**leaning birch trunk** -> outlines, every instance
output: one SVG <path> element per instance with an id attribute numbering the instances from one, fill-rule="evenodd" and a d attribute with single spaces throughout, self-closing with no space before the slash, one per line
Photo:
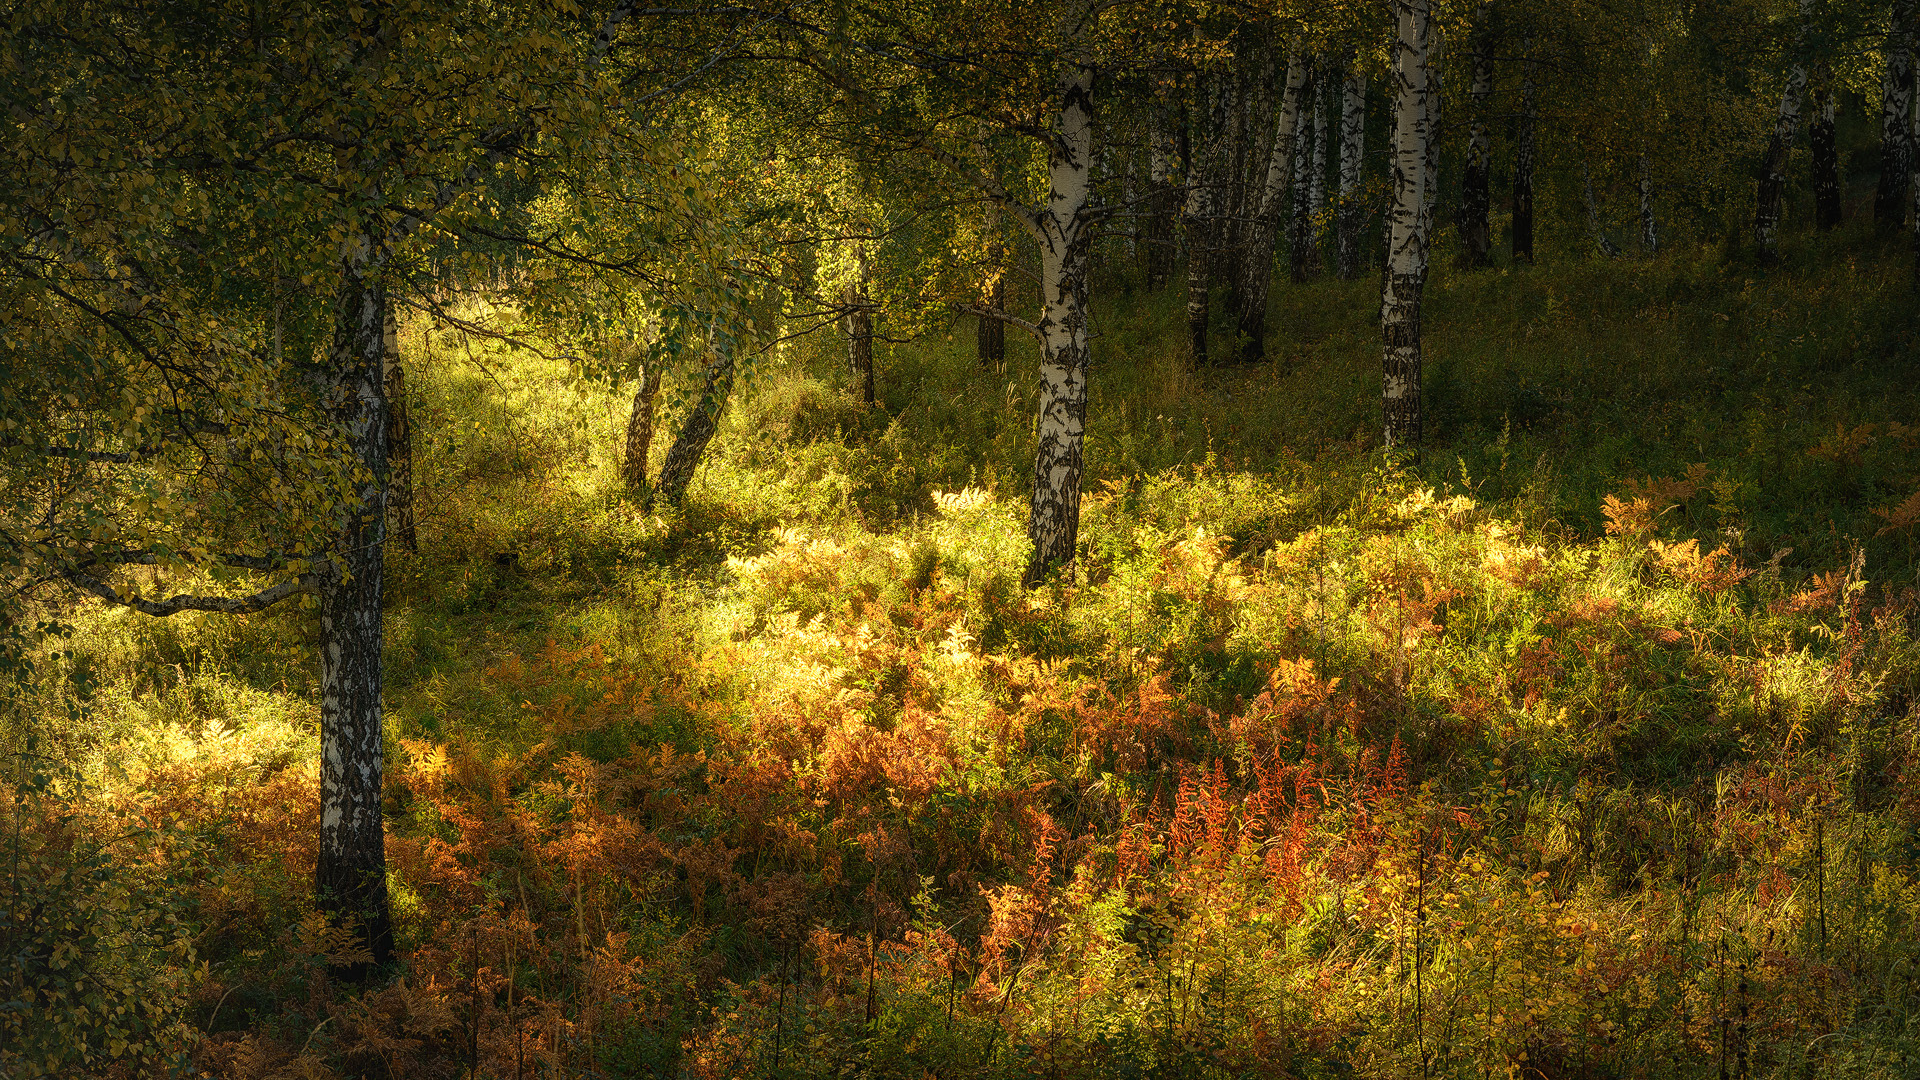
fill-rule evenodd
<path id="1" fill-rule="evenodd" d="M 1203 73 L 1198 86 L 1200 138 L 1188 176 L 1185 218 L 1188 247 L 1186 316 L 1192 362 L 1197 365 L 1208 362 L 1208 330 L 1214 256 L 1219 243 L 1217 211 L 1221 133 L 1220 96 L 1214 79 Z"/>
<path id="2" fill-rule="evenodd" d="M 1264 142 L 1266 155 L 1261 168 L 1253 170 L 1249 191 L 1249 212 L 1237 317 L 1243 362 L 1258 362 L 1265 357 L 1266 317 L 1275 261 L 1280 210 L 1287 193 L 1287 179 L 1298 141 L 1307 77 L 1306 62 L 1295 54 L 1288 59 L 1287 73 L 1272 137 Z"/>
<path id="3" fill-rule="evenodd" d="M 403 543 L 409 552 L 418 552 L 412 486 L 411 429 L 405 380 L 405 371 L 399 348 L 397 318 L 389 304 L 383 334 L 383 380 L 388 409 L 387 435 L 388 459 L 387 519 L 389 532 Z"/>
<path id="4" fill-rule="evenodd" d="M 362 234 L 350 241 L 344 255 L 327 368 L 333 417 L 361 471 L 354 499 L 322 571 L 319 588 L 321 677 L 320 839 L 316 870 L 316 902 L 336 922 L 353 926 L 377 965 L 385 965 L 392 955 L 392 932 L 386 878 L 382 808 L 383 756 L 382 719 L 382 609 L 388 434 L 384 380 L 386 298 L 375 239 Z M 349 973 L 358 978 L 368 974 L 362 964 Z"/>
<path id="5" fill-rule="evenodd" d="M 1357 278 L 1361 268 L 1360 235 L 1364 214 L 1360 194 L 1365 148 L 1365 115 L 1366 83 L 1356 57 L 1349 52 L 1343 84 L 1340 159 L 1339 211 L 1337 221 L 1337 273 L 1344 281 Z"/>
<path id="6" fill-rule="evenodd" d="M 1881 168 L 1875 203 L 1875 221 L 1883 229 L 1899 229 L 1906 214 L 1906 197 L 1913 167 L 1914 143 L 1912 128 L 1915 99 L 1914 35 L 1917 4 L 1912 0 L 1895 0 L 1885 50 L 1882 91 L 1881 128 Z"/>
<path id="7" fill-rule="evenodd" d="M 1776 122 L 1767 147 L 1757 195 L 1753 234 L 1762 262 L 1773 262 L 1778 260 L 1778 231 L 1784 208 L 1784 198 L 1787 181 L 1786 171 L 1795 134 L 1798 128 L 1807 77 L 1806 66 L 1797 62 L 1790 68 L 1777 113 Z"/>
<path id="8" fill-rule="evenodd" d="M 1494 43 L 1491 2 L 1482 2 L 1477 9 L 1471 41 L 1472 77 L 1469 90 L 1471 117 L 1468 136 L 1467 156 L 1462 175 L 1462 196 L 1460 227 L 1463 261 L 1468 267 L 1483 268 L 1491 264 L 1490 206 L 1491 148 L 1487 119 L 1491 111 L 1494 71 L 1493 61 Z"/>
<path id="9" fill-rule="evenodd" d="M 646 492 L 650 450 L 653 436 L 655 407 L 661 382 L 661 364 L 647 363 L 642 369 L 640 381 L 633 398 L 626 435 L 622 472 L 623 485 L 629 493 L 640 495 Z"/>
<path id="10" fill-rule="evenodd" d="M 1421 302 L 1427 268 L 1429 237 L 1423 227 L 1431 178 L 1429 146 L 1435 134 L 1429 126 L 1433 113 L 1430 101 L 1431 0 L 1394 0 L 1396 27 L 1392 73 L 1397 102 L 1391 149 L 1393 200 L 1388 220 L 1389 258 L 1382 299 L 1384 436 L 1387 447 L 1417 450 L 1421 442 Z"/>
<path id="11" fill-rule="evenodd" d="M 1522 84 L 1520 113 L 1516 119 L 1515 142 L 1515 159 L 1512 184 L 1512 216 L 1511 255 L 1514 263 L 1534 264 L 1534 187 L 1536 144 L 1536 90 L 1529 59 Z"/>
<path id="12" fill-rule="evenodd" d="M 1028 217 L 1039 246 L 1042 308 L 1036 327 L 1041 349 L 1040 398 L 1036 429 L 1036 451 L 1028 532 L 1033 550 L 1022 581 L 1030 588 L 1040 585 L 1050 571 L 1072 565 L 1077 543 L 1089 359 L 1088 306 L 1092 221 L 1089 207 L 1094 149 L 1092 122 L 1092 66 L 1077 58 L 1068 60 L 1058 80 L 1057 128 L 1049 142 L 1049 198 Z M 1077 44 L 1086 27 L 1073 26 L 1068 37 Z"/>
<path id="13" fill-rule="evenodd" d="M 1833 91 L 1831 71 L 1827 64 L 1823 63 L 1816 66 L 1813 95 L 1813 114 L 1809 129 L 1816 229 L 1829 232 L 1840 224 L 1842 215 L 1842 201 L 1835 128 L 1836 96 Z"/>
<path id="14" fill-rule="evenodd" d="M 701 393 L 690 409 L 675 440 L 663 462 L 655 492 L 671 506 L 680 504 L 709 443 L 716 432 L 720 415 L 730 394 L 735 374 L 734 358 L 732 352 L 717 352 L 706 367 Z"/>

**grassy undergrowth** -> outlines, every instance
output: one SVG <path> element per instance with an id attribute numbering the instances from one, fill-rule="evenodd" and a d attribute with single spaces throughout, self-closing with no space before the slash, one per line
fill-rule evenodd
<path id="1" fill-rule="evenodd" d="M 884 353 L 879 410 L 849 403 L 830 341 L 803 343 L 761 365 L 680 511 L 645 513 L 617 491 L 620 396 L 570 382 L 562 365 L 411 326 L 421 551 L 390 554 L 387 672 L 390 860 L 405 961 L 373 987 L 331 981 L 342 940 L 308 915 L 316 788 L 312 612 L 160 621 L 81 607 L 9 698 L 16 757 L 6 981 L 38 1005 L 0 1011 L 0 1062 L 10 1075 L 422 1076 L 1910 1076 L 1920 1064 L 1920 874 L 1914 565 L 1915 409 L 1909 257 L 1851 234 L 1803 246 L 1767 274 L 1705 252 L 1435 277 L 1428 321 L 1430 448 L 1417 469 L 1372 454 L 1377 368 L 1371 281 L 1277 289 L 1271 365 L 1187 369 L 1172 295 L 1112 297 L 1099 308 L 1082 553 L 1075 574 L 1033 594 L 1019 588 L 1032 351 L 1012 341 L 1007 372 L 980 371 L 964 334 Z M 53 966 L 14 942 L 72 941 Z"/>

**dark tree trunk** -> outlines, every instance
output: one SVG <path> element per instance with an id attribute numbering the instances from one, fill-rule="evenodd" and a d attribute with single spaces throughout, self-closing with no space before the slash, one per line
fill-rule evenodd
<path id="1" fill-rule="evenodd" d="M 627 491 L 636 495 L 644 494 L 647 488 L 649 456 L 654 429 L 655 406 L 661 381 L 660 364 L 655 363 L 644 366 L 633 400 L 627 427 L 621 479 Z"/>
<path id="2" fill-rule="evenodd" d="M 864 288 L 849 288 L 846 295 L 847 313 L 848 357 L 855 393 L 859 395 L 864 405 L 871 407 L 876 403 L 873 358 L 873 328 L 872 303 Z"/>
<path id="3" fill-rule="evenodd" d="M 1521 108 L 1516 123 L 1512 202 L 1512 256 L 1514 263 L 1534 264 L 1534 207 L 1536 91 L 1530 70 L 1523 80 Z"/>
<path id="4" fill-rule="evenodd" d="M 1815 209 L 1816 229 L 1829 232 L 1841 223 L 1842 202 L 1835 128 L 1836 100 L 1832 90 L 1830 77 L 1823 66 L 1813 98 L 1813 115 L 1809 130 L 1812 155 L 1812 174 Z"/>
<path id="5" fill-rule="evenodd" d="M 998 371 L 1005 365 L 1005 324 L 999 320 L 985 315 L 977 317 L 976 336 L 976 346 L 978 359 L 983 369 Z M 1004 280 L 996 277 L 984 298 L 986 306 L 993 311 L 1004 311 Z"/>
<path id="6" fill-rule="evenodd" d="M 388 410 L 387 436 L 388 458 L 387 522 L 389 531 L 411 552 L 418 552 L 411 478 L 412 474 L 411 429 L 404 367 L 399 349 L 397 320 L 389 306 L 383 338 L 384 386 Z"/>
<path id="7" fill-rule="evenodd" d="M 382 604 L 388 421 L 383 373 L 387 301 L 376 261 L 362 254 L 345 259 L 329 358 L 332 413 L 364 471 L 352 510 L 343 525 L 319 586 L 321 677 L 321 816 L 315 900 L 334 920 L 357 929 L 376 966 L 386 965 L 392 954 L 392 932 L 385 873 L 382 803 Z M 369 973 L 363 963 L 346 972 L 355 979 Z"/>
<path id="8" fill-rule="evenodd" d="M 663 462 L 656 490 L 657 495 L 671 505 L 678 505 L 682 500 L 709 442 L 716 432 L 720 415 L 730 394 L 735 372 L 733 357 L 730 353 L 717 353 L 706 368 L 701 393 L 690 409 L 673 444 Z"/>
<path id="9" fill-rule="evenodd" d="M 1463 170 L 1460 227 L 1464 263 L 1471 268 L 1483 268 L 1491 264 L 1490 206 L 1491 146 L 1487 124 L 1492 102 L 1494 73 L 1493 60 L 1495 46 L 1491 3 L 1482 2 L 1477 10 L 1471 42 L 1472 80 L 1470 86 L 1471 115 L 1466 162 Z"/>
<path id="10" fill-rule="evenodd" d="M 1885 47 L 1881 132 L 1881 168 L 1875 203 L 1875 221 L 1882 230 L 1898 229 L 1904 221 L 1907 210 L 1907 192 L 1913 167 L 1914 147 L 1912 123 L 1915 101 L 1915 74 L 1913 50 L 1916 6 L 1914 0 L 1894 0 L 1889 34 Z"/>
<path id="11" fill-rule="evenodd" d="M 1292 209 L 1290 233 L 1290 271 L 1292 280 L 1297 283 L 1308 281 L 1317 274 L 1317 251 L 1315 246 L 1312 198 L 1312 164 L 1314 156 L 1311 145 L 1315 127 L 1313 115 L 1319 95 L 1322 78 L 1321 63 L 1317 60 L 1309 63 L 1302 99 L 1303 109 L 1299 120 L 1297 150 L 1294 156 Z"/>
<path id="12" fill-rule="evenodd" d="M 1805 66 L 1797 63 L 1790 69 L 1787 84 L 1783 91 L 1774 128 L 1767 147 L 1758 188 L 1753 231 L 1761 262 L 1775 262 L 1778 257 L 1778 230 L 1783 214 L 1787 179 L 1786 172 L 1794 136 L 1797 130 L 1807 78 Z"/>
<path id="13" fill-rule="evenodd" d="M 1147 287 L 1151 292 L 1164 288 L 1170 279 L 1174 260 L 1174 221 L 1177 211 L 1178 197 L 1171 184 L 1171 171 L 1177 156 L 1177 147 L 1168 129 L 1168 120 L 1165 108 L 1156 108 L 1154 112 L 1149 174 L 1148 216 L 1141 250 Z"/>

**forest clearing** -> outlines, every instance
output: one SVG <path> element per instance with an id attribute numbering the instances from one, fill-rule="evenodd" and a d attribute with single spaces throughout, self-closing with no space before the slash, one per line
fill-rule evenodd
<path id="1" fill-rule="evenodd" d="M 0 1079 L 205 1077 L 239 1080 L 855 1077 L 1900 1078 L 1920 1075 L 1920 294 L 1913 2 L 1465 3 L 742 5 L 67 4 L 21 4 L 0 52 L 13 135 L 0 175 L 0 750 Z"/>

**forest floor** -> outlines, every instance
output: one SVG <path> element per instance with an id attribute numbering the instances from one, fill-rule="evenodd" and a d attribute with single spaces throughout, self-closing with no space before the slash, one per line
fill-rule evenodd
<path id="1" fill-rule="evenodd" d="M 1268 364 L 1188 369 L 1174 296 L 1109 293 L 1098 305 L 1080 561 L 1070 577 L 1021 590 L 1034 356 L 1012 339 L 1005 371 L 981 370 L 964 323 L 951 338 L 881 349 L 877 409 L 847 397 L 836 339 L 804 341 L 759 361 L 681 509 L 643 509 L 619 489 L 624 395 L 572 380 L 565 364 L 423 324 L 408 326 L 420 551 L 389 550 L 386 686 L 389 852 L 401 963 L 365 987 L 329 975 L 351 941 L 308 914 L 317 810 L 317 670 L 311 610 L 160 620 L 88 606 L 11 687 L 10 945 L 66 941 L 62 996 L 0 1060 L 8 1074 L 265 1077 L 920 1076 L 1915 1076 L 1920 1061 L 1920 719 L 1914 531 L 1920 524 L 1920 385 L 1911 251 L 1851 232 L 1791 249 L 1769 272 L 1706 251 L 1435 276 L 1427 295 L 1429 447 L 1417 468 L 1377 454 L 1377 281 L 1277 287 Z"/>

